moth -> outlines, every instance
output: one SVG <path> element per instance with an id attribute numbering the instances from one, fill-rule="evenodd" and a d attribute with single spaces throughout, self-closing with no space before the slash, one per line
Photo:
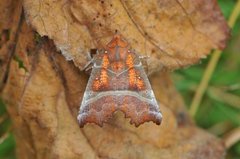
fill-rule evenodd
<path id="1" fill-rule="evenodd" d="M 144 71 L 139 55 L 130 50 L 129 44 L 124 40 L 120 34 L 115 34 L 112 40 L 107 44 L 103 50 L 98 50 L 97 53 L 92 60 L 92 64 L 93 64 L 91 73 L 82 101 L 78 117 L 78 121 L 81 128 L 88 123 L 94 123 L 101 126 L 111 118 L 116 111 L 122 111 L 125 115 L 125 117 L 130 118 L 130 123 L 135 125 L 137 127 L 145 122 L 153 121 L 155 123 L 159 125 L 162 119 L 162 115 L 146 74 Z"/>

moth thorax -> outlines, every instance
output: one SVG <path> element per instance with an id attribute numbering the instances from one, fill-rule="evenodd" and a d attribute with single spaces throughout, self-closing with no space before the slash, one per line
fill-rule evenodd
<path id="1" fill-rule="evenodd" d="M 124 69 L 124 65 L 123 61 L 114 61 L 116 62 L 112 62 L 111 66 L 112 70 L 116 71 L 114 72 L 122 71 Z"/>

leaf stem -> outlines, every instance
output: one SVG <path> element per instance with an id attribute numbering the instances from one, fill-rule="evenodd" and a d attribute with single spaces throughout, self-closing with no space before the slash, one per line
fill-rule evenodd
<path id="1" fill-rule="evenodd" d="M 232 107 L 240 109 L 240 97 L 238 96 L 227 92 L 215 87 L 210 87 L 207 91 L 210 96 L 211 97 L 216 100 L 227 104 Z"/>
<path id="2" fill-rule="evenodd" d="M 233 129 L 232 131 L 225 135 L 224 134 L 223 140 L 227 149 L 229 148 L 239 141 L 240 141 L 240 127 Z"/>
<path id="3" fill-rule="evenodd" d="M 191 104 L 190 107 L 189 111 L 190 115 L 194 117 L 197 111 L 202 99 L 205 92 L 208 86 L 210 80 L 218 62 L 221 56 L 222 52 L 223 51 L 217 50 L 216 49 L 213 53 L 213 55 L 210 60 L 205 71 L 202 79 L 198 87 Z M 234 28 L 233 27 L 237 19 L 239 14 L 240 14 L 240 0 L 238 0 L 228 21 L 228 26 L 229 24 L 230 28 Z"/>

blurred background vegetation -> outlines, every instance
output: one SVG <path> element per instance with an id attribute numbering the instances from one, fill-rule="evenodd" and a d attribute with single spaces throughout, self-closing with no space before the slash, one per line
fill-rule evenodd
<path id="1" fill-rule="evenodd" d="M 240 67 L 240 17 L 238 16 L 235 24 L 232 29 L 231 34 L 232 34 L 226 49 L 222 53 L 214 71 L 209 81 L 209 83 L 198 107 L 196 113 L 192 114 L 195 120 L 196 124 L 205 129 L 211 133 L 226 140 L 229 134 L 233 130 L 237 130 L 238 136 L 240 136 Z M 189 110 L 191 110 L 191 106 L 193 106 L 193 99 L 196 92 L 207 68 L 208 64 L 213 56 L 212 54 L 198 64 L 185 69 L 178 70 L 173 73 L 173 80 L 177 88 L 182 95 L 184 99 L 187 106 L 189 106 Z M 229 19 L 237 3 L 237 0 L 218 0 L 219 4 L 226 19 Z M 227 154 L 227 159 L 240 159 L 240 140 L 234 144 L 229 146 Z"/>
<path id="2" fill-rule="evenodd" d="M 232 35 L 227 48 L 223 52 L 214 72 L 197 110 L 193 115 L 197 124 L 211 133 L 224 139 L 231 131 L 240 128 L 240 18 L 239 16 L 232 30 Z M 172 76 L 177 88 L 184 98 L 187 106 L 190 106 L 193 100 L 195 92 L 198 88 L 208 64 L 213 55 L 207 57 L 207 59 L 202 60 L 200 64 L 188 68 L 175 71 Z M 15 143 L 13 135 L 11 131 L 11 122 L 5 106 L 0 98 L 0 159 L 15 159 Z M 228 19 L 237 3 L 237 0 L 218 0 L 219 4 L 226 19 Z M 240 159 L 240 140 L 234 144 L 229 146 L 227 154 L 227 159 Z"/>

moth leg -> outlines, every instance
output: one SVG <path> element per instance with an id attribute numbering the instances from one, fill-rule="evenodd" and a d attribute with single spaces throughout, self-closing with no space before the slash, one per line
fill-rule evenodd
<path id="1" fill-rule="evenodd" d="M 90 70 L 91 68 L 92 70 L 92 64 L 93 64 L 95 60 L 94 56 L 95 58 L 95 56 L 98 52 L 98 50 L 96 49 L 90 49 L 90 52 L 87 53 L 87 57 L 88 61 L 84 67 L 83 70 L 87 71 L 86 72 Z"/>
<path id="2" fill-rule="evenodd" d="M 91 69 L 92 66 L 91 66 L 93 63 L 94 59 L 92 59 L 86 63 L 83 69 L 83 70 L 88 71 L 90 69 Z"/>
<path id="3" fill-rule="evenodd" d="M 140 55 L 140 53 L 139 53 L 135 51 L 134 51 L 136 55 L 137 55 L 141 62 L 144 70 L 145 70 L 146 74 L 148 74 L 148 65 L 149 67 L 148 63 L 148 59 L 151 57 L 148 55 Z"/>
<path id="4" fill-rule="evenodd" d="M 139 58 L 142 64 L 143 68 L 144 69 L 146 74 L 148 74 L 149 71 L 148 70 L 149 62 L 148 61 L 150 57 L 150 56 L 141 55 L 140 57 L 139 55 Z"/>
<path id="5" fill-rule="evenodd" d="M 139 55 L 139 58 L 142 59 L 147 59 L 151 57 L 147 55 L 146 55 Z"/>

